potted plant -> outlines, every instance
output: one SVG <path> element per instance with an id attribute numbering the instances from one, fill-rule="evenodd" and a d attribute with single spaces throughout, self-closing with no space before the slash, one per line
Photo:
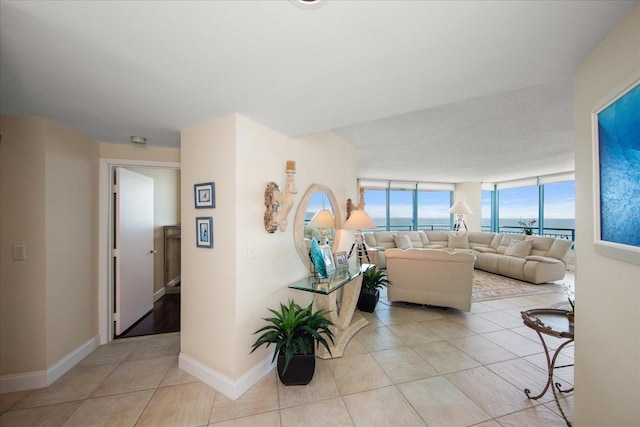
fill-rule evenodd
<path id="1" fill-rule="evenodd" d="M 324 316 L 329 312 L 327 310 L 312 311 L 312 304 L 303 308 L 290 299 L 288 307 L 280 303 L 280 310 L 269 309 L 276 317 L 264 318 L 269 324 L 257 330 L 254 334 L 262 333 L 253 345 L 251 353 L 263 345 L 276 345 L 272 361 L 278 358 L 277 363 L 278 376 L 284 385 L 306 385 L 312 380 L 315 369 L 315 345 L 323 345 L 331 355 L 331 351 L 327 339 L 333 343 L 333 333 L 329 327 L 334 324 Z"/>
<path id="2" fill-rule="evenodd" d="M 363 274 L 362 284 L 357 306 L 359 310 L 371 313 L 375 308 L 379 299 L 380 290 L 389 285 L 391 285 L 391 283 L 388 279 L 384 270 L 377 268 L 377 266 L 372 266 L 366 270 Z"/>
<path id="3" fill-rule="evenodd" d="M 532 235 L 533 233 L 533 225 L 538 221 L 535 219 L 533 219 L 525 221 L 521 219 L 518 222 L 519 225 L 523 226 L 523 230 L 522 230 L 525 235 Z"/>

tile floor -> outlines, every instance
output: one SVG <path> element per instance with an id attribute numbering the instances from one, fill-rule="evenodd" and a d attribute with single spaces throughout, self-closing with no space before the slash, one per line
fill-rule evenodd
<path id="1" fill-rule="evenodd" d="M 515 426 L 565 426 L 550 391 L 538 401 L 529 400 L 522 391 L 527 387 L 537 394 L 546 382 L 546 362 L 537 335 L 522 324 L 519 313 L 524 309 L 563 305 L 566 296 L 560 286 L 557 293 L 473 303 L 471 313 L 404 304 L 391 306 L 383 297 L 373 314 L 365 314 L 370 323 L 351 340 L 344 357 L 331 360 L 318 360 L 314 378 L 308 386 L 286 387 L 281 384 L 274 370 L 234 402 L 178 368 L 179 333 L 119 340 L 100 347 L 69 372 L 48 388 L 0 395 L 0 426 L 272 426 L 473 426 L 482 427 Z M 556 377 L 569 389 L 573 382 L 573 367 L 556 370 Z M 573 419 L 573 392 L 561 397 L 561 404 L 569 419 Z M 574 361 L 572 344 L 563 351 L 558 364 L 570 364 Z M 546 342 L 555 348 L 561 341 L 551 338 Z M 573 275 L 568 275 L 564 282 L 573 282 Z"/>

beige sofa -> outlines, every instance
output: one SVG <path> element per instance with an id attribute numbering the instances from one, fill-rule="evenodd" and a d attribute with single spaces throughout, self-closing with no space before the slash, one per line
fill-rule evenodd
<path id="1" fill-rule="evenodd" d="M 411 249 L 403 250 L 395 248 L 390 248 L 385 251 L 387 266 L 387 277 L 392 283 L 387 289 L 388 300 L 393 302 L 399 301 L 455 308 L 462 310 L 469 311 L 471 306 L 474 262 L 475 258 L 471 253 L 450 253 L 439 250 Z"/>
<path id="2" fill-rule="evenodd" d="M 386 255 L 388 249 L 397 248 L 437 249 L 454 248 L 456 252 L 469 252 L 476 256 L 475 268 L 536 284 L 563 279 L 566 271 L 566 263 L 572 243 L 570 240 L 541 236 L 527 236 L 523 234 L 502 234 L 486 232 L 473 232 L 457 233 L 449 231 L 408 231 L 404 232 L 364 232 L 365 244 L 377 250 L 377 266 L 383 268 L 387 266 Z"/>

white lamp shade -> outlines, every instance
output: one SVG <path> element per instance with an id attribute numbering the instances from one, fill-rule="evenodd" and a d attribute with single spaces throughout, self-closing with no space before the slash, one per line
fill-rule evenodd
<path id="1" fill-rule="evenodd" d="M 376 229 L 377 225 L 369 216 L 365 211 L 357 210 L 353 210 L 349 219 L 345 223 L 343 227 L 345 229 L 353 230 L 372 229 Z"/>
<path id="2" fill-rule="evenodd" d="M 321 209 L 315 214 L 308 225 L 315 228 L 334 228 L 335 224 L 334 218 L 330 211 L 326 209 Z"/>
<path id="3" fill-rule="evenodd" d="M 468 215 L 473 214 L 473 213 L 467 204 L 463 201 L 456 201 L 452 207 L 450 208 L 449 213 L 454 214 L 464 214 Z"/>

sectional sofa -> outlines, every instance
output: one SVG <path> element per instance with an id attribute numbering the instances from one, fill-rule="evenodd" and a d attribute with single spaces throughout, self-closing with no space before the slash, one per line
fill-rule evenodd
<path id="1" fill-rule="evenodd" d="M 530 236 L 522 234 L 503 234 L 487 232 L 467 232 L 459 233 L 448 231 L 402 231 L 397 232 L 365 232 L 364 237 L 366 245 L 376 250 L 376 262 L 379 267 L 386 268 L 385 250 L 390 248 L 407 249 L 440 249 L 451 248 L 456 252 L 468 252 L 475 256 L 475 268 L 497 274 L 536 284 L 563 279 L 566 271 L 566 263 L 572 243 L 570 240 L 541 236 Z"/>

